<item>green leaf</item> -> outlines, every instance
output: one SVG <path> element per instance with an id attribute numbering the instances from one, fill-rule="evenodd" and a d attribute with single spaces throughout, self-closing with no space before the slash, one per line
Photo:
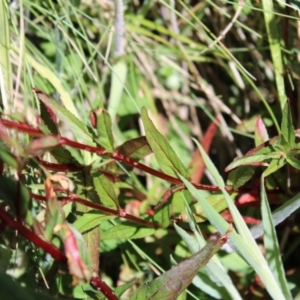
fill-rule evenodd
<path id="1" fill-rule="evenodd" d="M 97 193 L 100 198 L 101 203 L 106 206 L 116 208 L 114 207 L 119 207 L 118 199 L 113 185 L 111 181 L 109 181 L 105 175 L 99 175 L 101 176 L 94 177 L 93 180 L 94 185 Z"/>
<path id="2" fill-rule="evenodd" d="M 153 235 L 156 231 L 156 229 L 154 228 L 144 228 L 140 227 L 133 223 L 127 222 L 123 222 L 125 223 L 122 223 L 112 227 L 105 231 L 101 231 L 101 239 L 103 240 L 118 239 L 130 239 L 143 238 L 147 236 Z"/>
<path id="3" fill-rule="evenodd" d="M 96 115 L 97 121 L 96 120 L 97 124 L 96 123 L 97 131 L 98 135 L 97 140 L 101 146 L 105 148 L 107 150 L 112 152 L 114 150 L 114 146 L 112 130 L 112 124 L 110 116 L 107 111 L 103 109 L 99 109 L 95 111 L 92 112 Z"/>
<path id="4" fill-rule="evenodd" d="M 204 248 L 189 258 L 183 261 L 171 269 L 152 281 L 141 286 L 134 294 L 130 299 L 132 300 L 145 299 L 151 299 L 155 300 L 162 299 L 168 300 L 175 299 L 186 289 L 201 268 L 205 266 L 214 254 L 226 243 L 227 239 L 227 235 L 221 237 L 220 236 L 216 239 L 208 241 Z"/>
<path id="5" fill-rule="evenodd" d="M 255 168 L 251 166 L 241 166 L 231 171 L 228 178 L 227 184 L 233 186 L 234 189 L 236 189 L 245 184 L 253 175 L 255 171 Z"/>
<path id="6" fill-rule="evenodd" d="M 294 156 L 290 156 L 288 155 L 286 159 L 288 164 L 289 164 L 293 167 L 299 170 L 300 170 L 300 161 L 295 157 Z"/>
<path id="7" fill-rule="evenodd" d="M 91 210 L 86 213 L 78 218 L 72 225 L 80 232 L 82 233 L 90 230 L 100 225 L 103 221 L 112 219 L 116 217 L 117 216 L 111 215 L 107 215 L 100 212 Z"/>
<path id="8" fill-rule="evenodd" d="M 249 240 L 244 240 L 234 229 L 230 235 L 230 245 L 240 253 L 243 257 L 255 270 L 262 280 L 266 287 L 269 293 L 274 299 L 279 300 L 284 299 L 282 292 L 278 286 L 273 275 L 268 266 L 258 247 L 255 243 L 249 243 Z M 191 183 L 187 180 L 181 176 L 181 179 L 184 183 L 193 196 L 197 199 L 202 207 L 205 214 L 210 222 L 219 232 L 224 233 L 228 231 L 229 225 L 215 210 L 211 205 Z"/>
<path id="9" fill-rule="evenodd" d="M 142 118 L 145 129 L 147 139 L 159 165 L 164 172 L 169 175 L 177 177 L 178 173 L 186 178 L 190 178 L 187 170 L 182 163 L 163 135 L 158 132 L 153 123 L 149 117 L 145 108 L 142 108 L 141 113 Z"/>
<path id="10" fill-rule="evenodd" d="M 263 172 L 263 176 L 266 177 L 275 172 L 286 164 L 286 160 L 283 158 L 279 158 L 281 159 L 273 159 L 270 163 L 267 169 Z"/>
<path id="11" fill-rule="evenodd" d="M 287 282 L 284 269 L 283 268 L 283 263 L 281 258 L 281 254 L 272 217 L 272 216 L 265 190 L 264 178 L 262 175 L 261 180 L 261 204 L 262 218 L 264 229 L 264 244 L 266 252 L 266 256 L 271 270 L 275 277 L 285 297 L 283 298 L 288 300 L 292 298 Z"/>
<path id="12" fill-rule="evenodd" d="M 261 166 L 266 166 L 270 165 L 265 161 L 272 159 L 278 159 L 281 157 L 282 153 L 280 152 L 272 152 L 274 153 L 264 154 L 258 154 L 240 157 L 241 158 L 236 158 L 233 162 L 228 165 L 225 170 L 227 172 L 231 170 L 240 166 L 246 165 Z"/>
<path id="13" fill-rule="evenodd" d="M 284 141 L 288 146 L 290 148 L 294 148 L 295 146 L 295 134 L 293 125 L 291 112 L 290 105 L 288 101 L 286 101 L 284 107 L 282 115 L 281 132 L 281 136 L 284 140 Z"/>
<path id="14" fill-rule="evenodd" d="M 39 100 L 41 101 L 54 112 L 56 116 L 68 126 L 73 132 L 76 137 L 80 140 L 90 145 L 94 145 L 94 143 L 86 125 L 83 123 L 76 117 L 70 111 L 64 107 L 60 105 L 49 96 L 41 91 L 37 89 L 33 89 Z"/>

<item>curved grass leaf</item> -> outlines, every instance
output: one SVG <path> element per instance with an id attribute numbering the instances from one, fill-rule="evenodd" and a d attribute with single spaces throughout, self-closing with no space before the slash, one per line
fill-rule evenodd
<path id="1" fill-rule="evenodd" d="M 255 242 L 252 243 L 249 239 L 245 239 L 236 232 L 236 230 L 233 230 L 230 235 L 230 245 L 239 252 L 242 256 L 254 269 L 260 277 L 262 281 L 265 285 L 269 293 L 274 299 L 279 300 L 285 299 L 282 292 L 277 283 L 273 275 L 259 249 Z M 223 233 L 227 232 L 230 225 L 219 215 L 211 205 L 191 183 L 187 180 L 181 176 L 181 179 L 184 183 L 193 196 L 198 200 L 203 209 L 207 218 L 210 222 L 219 232 Z"/>
<path id="2" fill-rule="evenodd" d="M 292 198 L 286 202 L 272 213 L 273 222 L 274 226 L 278 225 L 279 224 L 287 218 L 298 209 L 300 208 L 300 193 L 298 193 Z M 260 223 L 251 228 L 251 232 L 252 236 L 256 239 L 263 235 L 263 225 L 264 224 Z"/>
<path id="3" fill-rule="evenodd" d="M 264 178 L 262 175 L 261 180 L 261 204 L 262 218 L 264 229 L 264 244 L 266 251 L 266 257 L 268 261 L 269 266 L 277 281 L 284 295 L 286 300 L 291 300 L 292 298 L 286 279 L 285 273 L 283 268 L 283 264 L 279 247 L 276 233 L 274 224 L 265 189 Z"/>
<path id="4" fill-rule="evenodd" d="M 183 261 L 151 282 L 145 284 L 138 289 L 130 299 L 132 300 L 145 299 L 150 299 L 155 300 L 162 299 L 166 300 L 170 299 L 176 299 L 188 286 L 201 268 L 205 266 L 211 258 L 226 242 L 228 237 L 228 233 L 222 237 L 220 236 L 216 239 L 208 241 L 204 248 L 189 258 Z"/>
<path id="5" fill-rule="evenodd" d="M 159 165 L 164 172 L 169 175 L 177 177 L 178 172 L 184 177 L 189 179 L 189 175 L 187 170 L 182 163 L 163 135 L 160 133 L 158 131 L 149 117 L 145 108 L 142 108 L 141 115 L 145 129 L 147 139 Z"/>

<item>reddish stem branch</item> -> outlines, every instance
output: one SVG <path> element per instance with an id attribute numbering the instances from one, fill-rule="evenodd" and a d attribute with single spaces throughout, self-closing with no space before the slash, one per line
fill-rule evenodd
<path id="1" fill-rule="evenodd" d="M 140 224 L 151 228 L 161 228 L 159 224 L 156 224 L 152 222 L 146 221 L 142 219 L 126 213 L 122 211 L 120 214 L 120 210 L 112 209 L 96 203 L 80 198 L 75 195 L 71 196 L 61 197 L 57 197 L 58 201 L 74 202 L 90 207 L 108 214 L 117 216 Z M 31 197 L 37 200 L 42 201 L 47 201 L 46 197 L 32 193 L 31 192 Z"/>
<path id="2" fill-rule="evenodd" d="M 16 230 L 19 234 L 26 238 L 38 247 L 42 249 L 47 253 L 48 253 L 55 259 L 61 262 L 67 266 L 67 258 L 63 252 L 62 252 L 56 247 L 52 244 L 48 242 L 43 240 L 38 236 L 26 227 L 20 222 L 16 221 L 6 212 L 0 208 L 0 218 L 4 224 L 12 229 Z M 94 275 L 90 281 L 91 286 L 96 290 L 101 292 L 105 295 L 108 300 L 118 300 L 118 299 L 112 290 L 107 286 L 105 282 L 96 275 Z"/>
<path id="3" fill-rule="evenodd" d="M 65 255 L 56 247 L 52 244 L 42 239 L 26 227 L 20 222 L 14 220 L 12 216 L 11 216 L 6 212 L 2 209 L 0 207 L 0 219 L 9 227 L 17 231 L 23 236 L 33 243 L 38 247 L 42 249 L 47 253 L 48 253 L 55 259 L 66 264 L 67 263 L 67 259 Z"/>

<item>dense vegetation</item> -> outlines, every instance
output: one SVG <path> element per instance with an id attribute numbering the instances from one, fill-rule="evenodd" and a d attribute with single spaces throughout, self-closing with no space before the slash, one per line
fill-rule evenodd
<path id="1" fill-rule="evenodd" d="M 300 204 L 299 183 L 299 94 L 300 58 L 299 47 L 300 23 L 298 1 L 209 1 L 121 1 L 74 0 L 70 1 L 12 1 L 0 0 L 0 227 L 0 267 L 1 295 L 7 299 L 216 299 L 295 299 L 300 291 L 299 271 L 300 259 L 297 250 L 300 241 L 297 213 Z"/>

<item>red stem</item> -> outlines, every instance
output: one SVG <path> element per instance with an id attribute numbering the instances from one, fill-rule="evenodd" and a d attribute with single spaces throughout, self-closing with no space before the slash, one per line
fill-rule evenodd
<path id="1" fill-rule="evenodd" d="M 17 231 L 23 236 L 33 243 L 38 247 L 42 249 L 46 252 L 48 253 L 55 259 L 66 264 L 67 263 L 67 259 L 65 255 L 56 247 L 52 244 L 42 239 L 26 227 L 20 222 L 16 221 L 6 212 L 2 209 L 0 207 L 0 217 L 5 224 L 11 228 Z"/>
<path id="2" fill-rule="evenodd" d="M 120 216 L 125 219 L 138 223 L 151 228 L 161 228 L 159 225 L 152 222 L 146 221 L 142 219 L 126 213 L 120 215 L 120 210 L 112 209 L 96 203 L 80 198 L 75 195 L 71 195 L 73 196 L 58 197 L 56 198 L 60 201 L 74 202 L 79 203 L 86 206 L 106 213 L 111 215 Z M 42 201 L 47 201 L 46 197 L 32 193 L 31 192 L 31 197 L 37 200 Z"/>

